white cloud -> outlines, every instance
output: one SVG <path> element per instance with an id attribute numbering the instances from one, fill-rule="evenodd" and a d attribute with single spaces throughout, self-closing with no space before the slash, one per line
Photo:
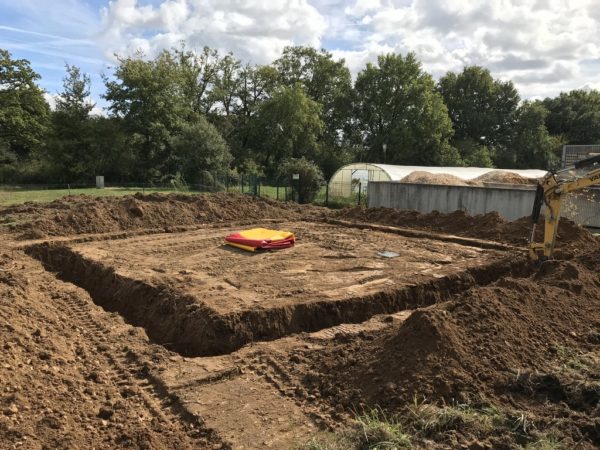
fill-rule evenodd
<path id="1" fill-rule="evenodd" d="M 600 47 L 598 37 L 600 26 L 600 15 L 597 1 L 593 0 L 444 0 L 383 0 L 379 2 L 357 0 L 343 11 L 348 20 L 358 21 L 368 26 L 363 32 L 362 44 L 335 53 L 348 58 L 355 70 L 368 61 L 374 61 L 373 48 L 390 48 L 394 51 L 403 53 L 414 51 L 427 69 L 437 77 L 450 70 L 459 71 L 466 65 L 482 65 L 491 69 L 494 75 L 503 79 L 513 79 L 524 97 L 536 95 L 556 95 L 559 91 L 577 88 L 590 83 L 590 78 L 600 67 Z M 585 60 L 588 66 L 586 71 L 580 68 Z"/>
<path id="2" fill-rule="evenodd" d="M 93 106 L 90 112 L 90 116 L 107 116 L 106 111 L 101 107 L 97 105 L 91 97 L 86 98 L 86 103 Z M 43 95 L 46 101 L 49 105 L 51 110 L 56 111 L 57 99 L 60 99 L 60 94 L 56 93 L 55 94 L 44 92 Z"/>
<path id="3" fill-rule="evenodd" d="M 58 96 L 57 94 L 53 94 L 46 92 L 43 93 L 44 98 L 50 107 L 50 108 L 53 112 L 56 108 L 56 100 Z"/>
<path id="4" fill-rule="evenodd" d="M 156 7 L 142 4 L 136 0 L 113 0 L 102 12 L 104 30 L 101 39 L 108 54 L 131 54 L 137 50 L 142 50 L 150 56 L 165 48 L 176 46 L 183 41 L 193 48 L 200 48 L 205 45 L 225 51 L 232 51 L 241 59 L 258 63 L 267 63 L 278 57 L 284 46 L 297 44 L 319 46 L 326 29 L 326 19 L 306 0 L 282 0 L 275 2 L 263 0 L 248 0 L 241 2 L 233 0 L 166 0 Z"/>
<path id="5" fill-rule="evenodd" d="M 164 48 L 176 47 L 182 42 L 193 49 L 207 45 L 225 52 L 231 51 L 240 59 L 254 63 L 267 63 L 277 58 L 285 45 L 325 46 L 337 57 L 343 57 L 354 74 L 363 68 L 366 62 L 374 62 L 379 54 L 387 52 L 415 52 L 425 68 L 437 78 L 450 70 L 459 71 L 466 65 L 482 65 L 489 68 L 497 78 L 514 80 L 523 97 L 557 95 L 559 91 L 595 85 L 596 74 L 600 68 L 600 8 L 597 0 L 276 0 L 112 0 L 101 12 L 102 30 L 96 38 L 109 59 L 114 53 L 129 55 L 140 49 L 151 57 Z"/>

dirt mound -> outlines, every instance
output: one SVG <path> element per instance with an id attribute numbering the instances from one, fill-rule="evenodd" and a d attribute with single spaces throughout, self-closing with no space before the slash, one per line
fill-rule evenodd
<path id="1" fill-rule="evenodd" d="M 528 412 L 529 420 L 540 429 L 558 427 L 552 431 L 569 442 L 585 442 L 584 449 L 600 444 L 600 435 L 594 418 L 600 413 L 600 380 L 597 376 L 600 365 L 595 337 L 600 326 L 600 285 L 598 281 L 600 258 L 596 255 L 588 255 L 569 261 L 554 261 L 545 264 L 541 271 L 525 277 L 506 277 L 488 286 L 476 287 L 456 296 L 447 302 L 416 311 L 404 323 L 378 335 L 364 335 L 354 342 L 333 344 L 317 356 L 304 354 L 305 359 L 313 356 L 306 381 L 309 388 L 317 388 L 322 396 L 348 409 L 367 410 L 376 405 L 393 415 L 418 398 L 450 404 L 493 404 Z M 557 425 L 554 416 L 571 417 Z"/>
<path id="2" fill-rule="evenodd" d="M 472 180 L 465 180 L 451 174 L 436 174 L 424 171 L 414 171 L 400 180 L 400 182 L 407 183 L 431 184 L 442 185 L 469 186 L 483 186 L 487 183 L 493 183 L 519 185 L 533 185 L 537 184 L 538 179 L 523 177 L 514 173 L 495 170 L 478 177 Z"/>
<path id="3" fill-rule="evenodd" d="M 431 184 L 444 185 L 451 185 L 466 186 L 470 184 L 470 183 L 456 176 L 449 174 L 435 174 L 424 171 L 414 171 L 400 180 L 400 182 L 405 183 Z"/>
<path id="4" fill-rule="evenodd" d="M 513 221 L 507 221 L 495 212 L 472 216 L 462 210 L 446 214 L 435 211 L 425 214 L 412 210 L 401 210 L 389 208 L 371 208 L 367 209 L 355 208 L 350 208 L 336 212 L 336 217 L 345 220 L 374 223 L 410 228 L 415 228 L 501 242 L 518 245 L 525 245 L 529 240 L 532 227 L 531 219 L 526 217 Z M 557 247 L 574 246 L 581 248 L 585 248 L 598 242 L 596 238 L 584 228 L 567 219 L 561 218 L 557 239 Z M 542 240 L 542 227 L 538 225 L 536 236 L 538 240 Z"/>
<path id="5" fill-rule="evenodd" d="M 486 183 L 500 183 L 504 184 L 525 185 L 533 185 L 537 184 L 538 179 L 523 177 L 514 173 L 499 171 L 492 171 L 478 177 L 473 180 L 481 184 Z"/>
<path id="6" fill-rule="evenodd" d="M 159 346 L 151 346 L 144 332 L 127 325 L 116 315 L 107 320 L 104 312 L 86 302 L 84 293 L 57 281 L 52 275 L 39 271 L 34 261 L 16 252 L 0 253 L 0 340 L 2 347 L 0 410 L 0 448 L 54 449 L 83 448 L 175 449 L 228 448 L 196 424 L 177 419 L 176 413 L 156 407 L 163 399 L 144 383 L 151 383 L 147 368 L 164 367 L 170 355 Z"/>
<path id="7" fill-rule="evenodd" d="M 12 230 L 21 233 L 21 238 L 30 239 L 77 234 L 116 232 L 135 229 L 192 226 L 197 224 L 241 220 L 270 219 L 293 219 L 298 217 L 322 214 L 323 209 L 310 206 L 278 202 L 268 199 L 236 194 L 217 193 L 213 195 L 141 194 L 123 197 L 107 197 L 71 196 L 45 204 L 28 203 L 3 209 L 2 214 L 10 216 L 15 224 L 11 226 Z"/>

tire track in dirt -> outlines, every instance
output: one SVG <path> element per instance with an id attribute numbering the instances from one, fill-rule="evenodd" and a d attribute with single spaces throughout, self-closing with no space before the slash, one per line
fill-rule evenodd
<path id="1" fill-rule="evenodd" d="M 175 396 L 169 395 L 164 386 L 151 374 L 148 366 L 140 361 L 136 353 L 125 345 L 117 352 L 110 351 L 110 346 L 105 344 L 110 331 L 93 318 L 88 302 L 75 294 L 56 297 L 55 303 L 62 312 L 69 316 L 86 331 L 88 340 L 98 348 L 112 370 L 111 379 L 115 385 L 119 387 L 122 396 L 138 395 L 153 418 L 180 436 L 185 435 L 187 439 L 186 444 L 191 448 L 204 448 L 210 444 L 212 448 L 231 449 L 229 445 L 222 440 L 214 430 L 206 428 L 201 417 L 190 414 L 179 402 Z"/>

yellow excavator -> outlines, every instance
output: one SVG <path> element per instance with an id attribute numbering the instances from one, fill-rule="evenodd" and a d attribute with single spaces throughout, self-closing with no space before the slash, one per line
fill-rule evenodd
<path id="1" fill-rule="evenodd" d="M 562 201 L 570 193 L 596 185 L 600 185 L 600 154 L 577 162 L 572 166 L 556 172 L 548 173 L 538 184 L 532 214 L 533 228 L 530 240 L 529 255 L 537 265 L 552 258 L 553 254 L 561 211 Z M 535 232 L 543 204 L 545 208 L 544 241 L 540 243 L 535 243 Z M 577 174 L 582 169 L 587 169 L 586 173 L 582 175 Z"/>

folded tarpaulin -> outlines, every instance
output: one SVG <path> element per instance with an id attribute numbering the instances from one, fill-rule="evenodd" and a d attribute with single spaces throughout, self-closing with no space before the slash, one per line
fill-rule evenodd
<path id="1" fill-rule="evenodd" d="M 258 249 L 278 249 L 287 248 L 293 246 L 295 242 L 295 237 L 293 233 L 286 231 L 281 231 L 262 228 L 254 228 L 256 229 L 244 230 L 230 235 L 225 238 L 226 244 L 250 251 L 254 251 Z"/>

